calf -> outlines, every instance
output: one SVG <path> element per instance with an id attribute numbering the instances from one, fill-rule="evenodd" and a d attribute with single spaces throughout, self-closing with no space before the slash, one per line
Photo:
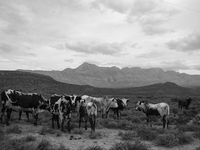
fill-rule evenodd
<path id="1" fill-rule="evenodd" d="M 136 108 L 134 108 L 138 111 L 143 111 L 144 114 L 145 112 L 147 119 L 147 126 L 150 119 L 150 116 L 161 116 L 161 117 L 163 124 L 163 128 L 165 128 L 166 124 L 168 129 L 168 126 L 169 122 L 168 117 L 170 113 L 170 109 L 168 104 L 163 102 L 161 103 L 155 104 L 147 103 L 140 101 L 138 101 L 136 105 Z"/>
<path id="2" fill-rule="evenodd" d="M 182 110 L 183 107 L 185 107 L 185 109 L 188 109 L 189 105 L 190 105 L 192 100 L 194 100 L 192 98 L 188 98 L 183 100 L 179 99 L 178 102 L 178 107 Z"/>
<path id="3" fill-rule="evenodd" d="M 97 107 L 95 103 L 93 102 L 85 102 L 85 100 L 81 100 L 79 106 L 78 112 L 79 116 L 79 128 L 81 127 L 81 123 L 83 118 L 84 118 L 85 124 L 85 130 L 87 130 L 87 124 L 88 118 L 91 126 L 91 131 L 94 132 L 95 132 L 95 128 L 97 113 Z"/>

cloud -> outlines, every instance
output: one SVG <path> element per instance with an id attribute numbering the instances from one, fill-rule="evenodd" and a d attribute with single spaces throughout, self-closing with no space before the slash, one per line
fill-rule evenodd
<path id="1" fill-rule="evenodd" d="M 133 23 L 138 22 L 141 27 L 143 32 L 148 35 L 163 34 L 170 32 L 172 32 L 172 30 L 165 27 L 165 23 L 169 21 L 171 18 L 173 16 L 179 12 L 179 10 L 174 8 L 175 7 L 170 7 L 163 2 L 158 0 L 126 0 L 128 1 L 117 0 L 113 1 L 109 0 L 94 0 L 96 1 L 92 2 L 92 6 L 101 10 L 111 10 L 122 14 L 125 15 L 126 21 L 130 23 Z"/>
<path id="2" fill-rule="evenodd" d="M 152 51 L 149 53 L 144 53 L 136 56 L 136 58 L 155 58 L 160 56 L 164 54 L 157 51 Z"/>
<path id="3" fill-rule="evenodd" d="M 194 32 L 186 37 L 181 38 L 176 40 L 172 40 L 166 43 L 167 47 L 172 50 L 175 50 L 185 52 L 191 52 L 200 51 L 200 32 Z"/>
<path id="4" fill-rule="evenodd" d="M 73 63 L 75 61 L 72 59 L 64 59 L 65 62 Z"/>
<path id="5" fill-rule="evenodd" d="M 165 70 L 172 70 L 176 71 L 183 70 L 191 69 L 191 66 L 188 65 L 184 62 L 186 61 L 182 61 L 178 60 L 179 61 L 167 62 L 161 62 L 160 64 L 162 69 L 163 68 Z"/>
<path id="6" fill-rule="evenodd" d="M 81 41 L 75 42 L 76 41 L 72 42 L 67 42 L 67 43 L 56 46 L 53 47 L 56 48 L 59 50 L 63 49 L 67 49 L 73 51 L 81 53 L 90 54 L 95 54 L 112 55 L 116 55 L 120 53 L 125 49 L 126 43 L 115 43 L 117 42 L 110 43 L 106 43 L 90 42 L 79 42 Z"/>
<path id="7" fill-rule="evenodd" d="M 195 70 L 200 70 L 200 65 L 193 65 L 192 68 L 197 69 Z"/>

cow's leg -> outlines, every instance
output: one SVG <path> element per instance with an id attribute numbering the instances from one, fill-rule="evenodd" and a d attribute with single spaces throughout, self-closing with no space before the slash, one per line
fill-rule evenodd
<path id="1" fill-rule="evenodd" d="M 67 125 L 69 134 L 71 130 L 70 126 L 71 118 L 68 114 Z"/>
<path id="2" fill-rule="evenodd" d="M 117 118 L 119 121 L 119 112 L 120 111 L 116 110 Z"/>
<path id="3" fill-rule="evenodd" d="M 3 116 L 5 118 L 6 107 L 3 105 L 1 110 L 1 114 L 0 119 L 1 123 L 3 123 Z"/>
<path id="4" fill-rule="evenodd" d="M 163 130 L 165 128 L 166 122 L 166 116 L 165 114 L 162 118 L 163 124 Z"/>
<path id="5" fill-rule="evenodd" d="M 29 112 L 26 112 L 27 122 L 30 122 L 29 116 Z M 38 118 L 38 113 L 36 116 L 37 120 Z"/>
<path id="6" fill-rule="evenodd" d="M 19 120 L 21 120 L 22 111 L 19 111 Z"/>
<path id="7" fill-rule="evenodd" d="M 61 122 L 61 131 L 65 132 L 64 131 L 64 122 L 65 118 L 63 118 Z"/>
<path id="8" fill-rule="evenodd" d="M 56 120 L 58 129 L 60 129 L 59 116 L 57 115 L 55 115 Z"/>
<path id="9" fill-rule="evenodd" d="M 83 116 L 79 115 L 79 129 L 81 127 L 82 117 Z"/>
<path id="10" fill-rule="evenodd" d="M 87 125 L 88 117 L 85 113 L 84 119 L 85 117 L 85 130 L 87 130 Z"/>
<path id="11" fill-rule="evenodd" d="M 5 121 L 7 126 L 9 126 L 9 122 L 11 110 L 10 108 L 7 108 L 5 112 L 6 112 L 5 115 Z"/>
<path id="12" fill-rule="evenodd" d="M 89 116 L 89 120 L 91 127 L 91 131 L 93 132 L 94 131 L 94 127 L 92 126 L 94 126 L 92 116 Z"/>
<path id="13" fill-rule="evenodd" d="M 35 109 L 32 113 L 33 120 L 34 126 L 37 126 L 37 115 Z"/>
<path id="14" fill-rule="evenodd" d="M 167 128 L 169 128 L 169 119 L 168 116 L 166 122 L 167 120 Z"/>
<path id="15" fill-rule="evenodd" d="M 95 133 L 96 120 L 96 117 L 97 116 L 93 115 L 93 129 Z"/>
<path id="16" fill-rule="evenodd" d="M 56 115 L 52 114 L 52 127 L 54 130 L 54 122 L 55 116 Z"/>
<path id="17" fill-rule="evenodd" d="M 147 125 L 148 127 L 149 123 L 149 119 L 150 121 L 149 117 L 146 117 Z"/>

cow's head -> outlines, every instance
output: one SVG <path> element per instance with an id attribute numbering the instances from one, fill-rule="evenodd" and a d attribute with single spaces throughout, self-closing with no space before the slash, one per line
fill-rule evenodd
<path id="1" fill-rule="evenodd" d="M 109 107 L 113 108 L 117 108 L 118 106 L 118 104 L 116 98 L 111 98 L 106 100 L 110 101 L 107 103 L 109 103 Z"/>
<path id="2" fill-rule="evenodd" d="M 136 104 L 136 108 L 135 106 L 136 111 L 146 110 L 145 109 L 145 102 L 143 101 L 138 101 Z"/>
<path id="3" fill-rule="evenodd" d="M 129 99 L 125 98 L 122 98 L 121 100 L 123 103 L 124 107 L 127 107 L 127 103 L 129 102 Z"/>
<path id="4" fill-rule="evenodd" d="M 49 101 L 46 99 L 40 94 L 33 94 L 38 97 L 37 98 L 39 102 L 40 106 L 39 104 L 39 109 L 44 110 L 49 110 L 50 106 L 49 105 Z"/>

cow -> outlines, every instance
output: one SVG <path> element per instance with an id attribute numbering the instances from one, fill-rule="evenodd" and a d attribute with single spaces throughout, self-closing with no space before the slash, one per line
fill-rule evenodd
<path id="1" fill-rule="evenodd" d="M 117 119 L 120 119 L 121 117 L 121 112 L 119 111 L 123 111 L 127 106 L 127 102 L 128 104 L 129 100 L 125 98 L 121 98 L 120 100 L 120 98 L 116 98 L 116 100 L 118 105 L 119 106 L 115 108 L 111 107 L 110 106 L 110 111 L 111 109 L 114 113 L 115 114 L 117 115 Z M 106 116 L 107 116 L 109 111 L 108 111 Z"/>
<path id="2" fill-rule="evenodd" d="M 85 101 L 85 103 L 92 102 L 94 102 L 97 106 L 97 107 L 99 110 L 101 114 L 102 118 L 108 117 L 106 115 L 110 108 L 110 107 L 115 108 L 119 107 L 118 106 L 117 102 L 115 98 L 111 98 L 105 97 L 106 98 L 102 97 L 98 97 L 98 98 L 86 95 L 84 95 L 81 97 L 83 101 L 84 99 Z"/>
<path id="3" fill-rule="evenodd" d="M 64 96 L 54 94 L 54 95 L 51 96 L 49 100 L 50 111 L 52 114 L 52 128 L 54 128 L 54 121 L 57 121 L 57 127 L 60 128 L 59 120 L 61 123 L 61 131 L 64 131 L 63 125 L 64 125 L 65 118 L 67 118 L 67 124 L 68 132 L 70 132 L 71 113 L 72 104 L 71 101 L 71 97 L 66 95 L 62 95 Z"/>
<path id="4" fill-rule="evenodd" d="M 2 104 L 2 108 L 1 110 L 2 114 L 0 118 L 1 121 L 1 123 L 4 116 L 6 123 L 7 127 L 9 124 L 10 117 L 12 110 L 21 111 L 27 111 L 32 113 L 34 125 L 37 125 L 37 118 L 38 113 L 42 112 L 48 109 L 48 102 L 41 94 L 33 93 L 24 93 L 10 89 L 7 90 L 2 92 L 1 94 Z"/>
<path id="5" fill-rule="evenodd" d="M 185 107 L 185 109 L 188 109 L 189 105 L 190 105 L 192 100 L 194 100 L 192 98 L 188 98 L 186 99 L 182 100 L 184 99 L 179 99 L 178 102 L 178 107 L 182 110 L 183 107 Z"/>
<path id="6" fill-rule="evenodd" d="M 83 118 L 84 118 L 85 124 L 85 130 L 87 130 L 87 121 L 89 120 L 91 127 L 91 132 L 95 132 L 95 128 L 97 113 L 97 105 L 93 102 L 86 102 L 85 100 L 81 100 L 78 107 L 79 107 L 78 111 L 79 117 L 79 128 L 81 127 L 81 123 Z"/>
<path id="7" fill-rule="evenodd" d="M 170 108 L 168 104 L 163 102 L 156 104 L 147 103 L 142 101 L 138 101 L 136 105 L 136 108 L 134 108 L 138 111 L 143 111 L 144 114 L 145 112 L 147 119 L 147 126 L 151 116 L 161 116 L 161 117 L 163 124 L 163 130 L 167 124 L 167 128 L 168 128 L 169 122 L 168 117 L 170 113 Z"/>

